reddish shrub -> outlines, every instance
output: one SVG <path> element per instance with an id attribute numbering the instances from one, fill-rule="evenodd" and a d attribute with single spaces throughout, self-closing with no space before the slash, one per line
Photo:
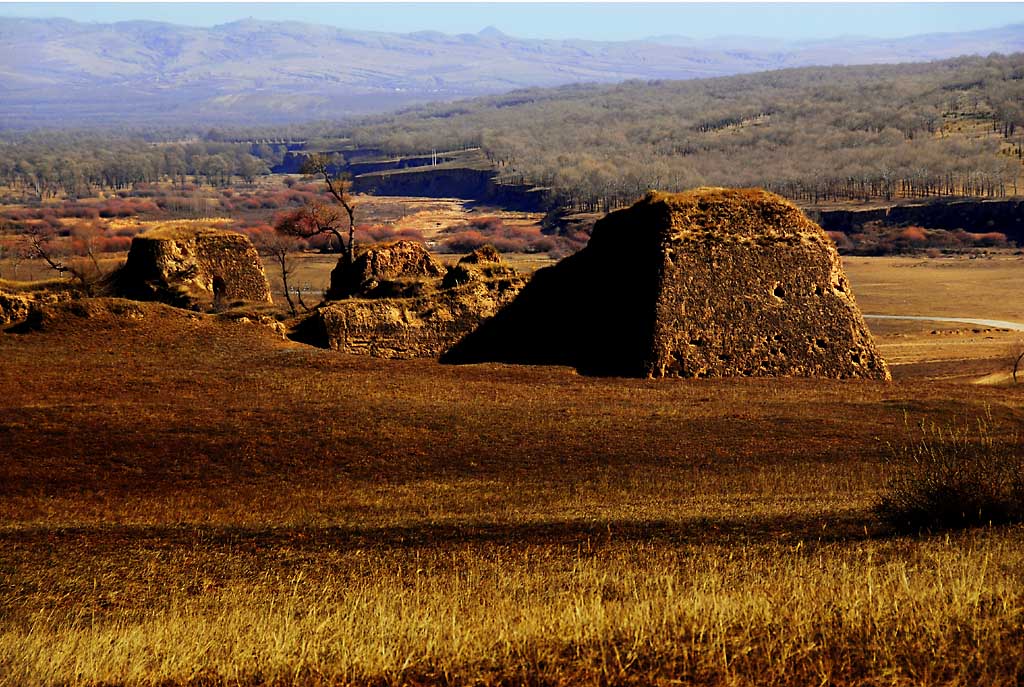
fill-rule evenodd
<path id="1" fill-rule="evenodd" d="M 99 218 L 99 210 L 93 206 L 75 202 L 65 202 L 59 209 L 60 216 L 66 218 L 95 219 Z"/>
<path id="2" fill-rule="evenodd" d="M 974 244 L 983 247 L 1003 247 L 1007 246 L 1007 237 L 1004 233 L 998 232 L 974 233 L 968 232 L 967 235 Z"/>
<path id="3" fill-rule="evenodd" d="M 324 252 L 332 252 L 337 250 L 337 243 L 332 235 L 328 234 L 319 234 L 306 239 L 307 245 L 309 249 Z"/>
<path id="4" fill-rule="evenodd" d="M 393 226 L 385 225 L 360 225 L 355 227 L 355 241 L 360 244 L 372 244 L 388 242 L 398 240 L 409 240 L 422 243 L 426 240 L 418 229 L 409 229 L 396 230 Z"/>
<path id="5" fill-rule="evenodd" d="M 542 252 L 546 253 L 550 252 L 556 248 L 557 244 L 556 240 L 551 237 L 544 236 L 532 242 L 530 246 L 531 251 L 536 252 Z"/>
<path id="6" fill-rule="evenodd" d="M 922 227 L 916 226 L 908 226 L 899 233 L 899 238 L 914 243 L 922 243 L 927 241 L 928 236 L 926 232 Z"/>
<path id="7" fill-rule="evenodd" d="M 132 241 L 131 237 L 121 236 L 106 236 L 100 237 L 94 240 L 94 250 L 103 253 L 124 252 L 129 250 Z"/>
<path id="8" fill-rule="evenodd" d="M 8 210 L 3 214 L 12 221 L 19 222 L 24 222 L 29 220 L 38 219 L 41 217 L 40 211 L 28 208 L 13 208 Z"/>
<path id="9" fill-rule="evenodd" d="M 481 234 L 479 231 L 469 230 L 456 233 L 444 240 L 440 247 L 443 252 L 456 253 L 470 252 L 490 243 L 489 239 Z"/>
<path id="10" fill-rule="evenodd" d="M 852 249 L 854 244 L 850 238 L 846 233 L 839 231 L 827 231 L 826 233 L 833 242 L 838 250 L 843 251 Z"/>

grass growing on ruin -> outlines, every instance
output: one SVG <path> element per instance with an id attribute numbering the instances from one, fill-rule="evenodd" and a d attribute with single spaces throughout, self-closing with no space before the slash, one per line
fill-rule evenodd
<path id="1" fill-rule="evenodd" d="M 930 536 L 902 536 L 873 511 L 888 486 L 891 447 L 912 439 L 915 425 L 990 416 L 989 436 L 1009 441 L 1024 420 L 1024 389 L 937 382 L 927 359 L 895 367 L 893 384 L 790 379 L 662 381 L 585 378 L 567 369 L 488 365 L 458 367 L 349 357 L 281 341 L 268 327 L 142 305 L 144 318 L 117 318 L 86 310 L 32 332 L 0 336 L 0 685 L 65 684 L 689 684 L 1016 684 L 1024 680 L 1024 529 L 1020 525 Z M 958 364 L 984 373 L 988 358 Z"/>

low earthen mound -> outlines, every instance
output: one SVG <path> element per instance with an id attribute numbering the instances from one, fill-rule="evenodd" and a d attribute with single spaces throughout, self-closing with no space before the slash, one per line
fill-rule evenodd
<path id="1" fill-rule="evenodd" d="M 63 302 L 38 304 L 33 306 L 27 318 L 14 329 L 21 333 L 36 331 L 62 331 L 77 332 L 88 329 L 120 327 L 152 317 L 169 317 L 175 319 L 180 319 L 200 316 L 193 313 L 186 313 L 161 303 L 148 303 L 119 298 L 99 297 L 101 298 L 84 298 Z"/>
<path id="2" fill-rule="evenodd" d="M 415 294 L 391 297 L 380 294 L 393 292 L 400 280 L 379 282 L 377 286 L 367 289 L 366 296 L 352 297 L 325 303 L 301 323 L 293 334 L 295 340 L 344 352 L 390 358 L 437 357 L 513 300 L 526 281 L 496 256 L 485 253 L 467 256 L 470 267 L 462 281 L 450 284 L 446 275 L 443 280 L 436 274 L 432 277 L 421 273 L 410 278 L 418 285 Z"/>
<path id="3" fill-rule="evenodd" d="M 73 296 L 73 288 L 67 282 L 57 281 L 29 283 L 19 282 L 11 282 L 0 280 L 0 326 L 21 322 L 27 318 L 34 307 L 69 301 Z"/>
<path id="4" fill-rule="evenodd" d="M 259 255 L 247 237 L 240 234 L 207 227 L 172 226 L 148 231 L 133 238 L 126 263 L 112 281 L 115 292 L 126 297 L 139 300 L 155 300 L 181 307 L 200 309 L 223 307 L 236 302 L 272 303 L 269 285 Z"/>
<path id="5" fill-rule="evenodd" d="M 888 378 L 889 373 L 859 312 L 835 249 L 823 231 L 785 199 L 765 191 L 704 188 L 682 194 L 650 194 L 629 209 L 613 212 L 597 223 L 587 248 L 552 267 L 538 271 L 516 300 L 442 357 L 447 363 L 492 361 L 573 365 L 585 373 L 639 376 L 753 376 L 776 375 Z"/>
<path id="6" fill-rule="evenodd" d="M 433 258 L 422 244 L 412 241 L 397 241 L 392 243 L 375 246 L 359 254 L 349 266 L 342 259 L 331 273 L 331 285 L 326 297 L 329 301 L 352 297 L 381 297 L 419 294 L 419 288 L 425 280 L 435 279 L 444 275 L 446 270 L 445 266 Z"/>

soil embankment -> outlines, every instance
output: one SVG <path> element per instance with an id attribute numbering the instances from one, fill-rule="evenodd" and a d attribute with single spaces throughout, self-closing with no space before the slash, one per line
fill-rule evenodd
<path id="1" fill-rule="evenodd" d="M 933 229 L 956 230 L 960 229 L 975 233 L 999 232 L 1018 245 L 1024 244 L 1024 198 L 995 200 L 938 200 L 927 203 L 904 205 L 865 209 L 806 210 L 809 217 L 827 231 L 856 232 L 868 223 L 875 222 L 895 226 L 911 224 Z"/>

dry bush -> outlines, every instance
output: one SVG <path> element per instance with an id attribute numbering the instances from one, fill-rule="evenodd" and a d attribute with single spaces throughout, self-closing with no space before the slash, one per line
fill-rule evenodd
<path id="1" fill-rule="evenodd" d="M 406 240 L 424 243 L 425 238 L 420 230 L 412 228 L 399 229 L 389 225 L 360 225 L 355 228 L 355 237 L 357 244 L 365 246 L 374 244 L 385 243 L 398 240 Z"/>
<path id="2" fill-rule="evenodd" d="M 899 233 L 899 238 L 910 243 L 922 244 L 926 242 L 928 238 L 928 235 L 925 229 L 921 227 L 912 225 L 905 228 Z"/>
<path id="3" fill-rule="evenodd" d="M 993 434 L 989 418 L 979 418 L 972 424 L 956 425 L 920 424 L 918 437 L 894 447 L 892 451 L 893 474 L 877 510 L 883 519 L 898 529 L 911 531 L 936 530 L 1024 521 L 1024 447 L 1018 434 L 1000 439 Z"/>

